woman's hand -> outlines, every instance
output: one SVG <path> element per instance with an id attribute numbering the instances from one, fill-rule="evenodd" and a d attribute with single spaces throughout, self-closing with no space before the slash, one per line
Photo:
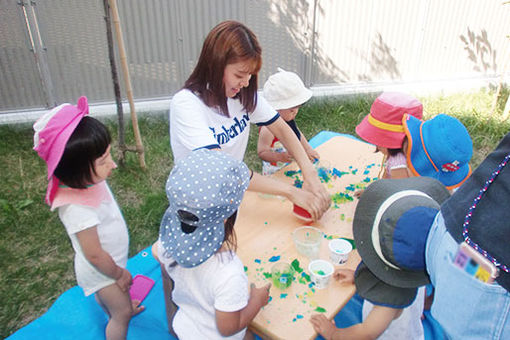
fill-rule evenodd
<path id="1" fill-rule="evenodd" d="M 299 204 L 297 204 L 309 211 L 314 216 L 314 220 L 320 219 L 325 212 L 329 209 L 331 203 L 331 199 L 329 194 L 325 188 L 320 181 L 316 171 L 313 171 L 313 175 L 308 177 L 303 174 L 304 178 L 303 185 L 303 189 L 309 192 L 313 195 L 313 199 L 308 203 L 312 208 L 315 211 L 315 215 L 309 210 L 304 206 Z"/>
<path id="2" fill-rule="evenodd" d="M 329 202 L 324 210 L 324 204 L 318 196 L 307 190 L 292 187 L 290 195 L 286 197 L 295 204 L 299 206 L 304 209 L 310 213 L 313 220 L 316 221 L 320 219 L 329 206 Z"/>

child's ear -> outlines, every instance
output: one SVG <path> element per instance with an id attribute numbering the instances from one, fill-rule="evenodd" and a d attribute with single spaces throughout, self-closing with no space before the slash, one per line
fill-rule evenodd
<path id="1" fill-rule="evenodd" d="M 402 152 L 405 154 L 403 155 L 407 155 L 408 144 L 408 140 L 407 136 L 405 136 L 402 144 Z"/>

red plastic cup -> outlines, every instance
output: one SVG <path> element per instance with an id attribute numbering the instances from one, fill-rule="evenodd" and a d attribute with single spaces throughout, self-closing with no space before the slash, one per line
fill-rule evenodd
<path id="1" fill-rule="evenodd" d="M 308 222 L 312 221 L 312 217 L 310 213 L 308 211 L 301 207 L 295 204 L 293 206 L 293 212 L 295 216 L 304 221 Z"/>

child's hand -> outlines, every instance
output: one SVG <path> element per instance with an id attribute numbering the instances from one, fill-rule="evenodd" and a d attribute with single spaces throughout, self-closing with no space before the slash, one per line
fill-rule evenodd
<path id="1" fill-rule="evenodd" d="M 309 158 L 312 162 L 316 162 L 315 161 L 320 159 L 320 156 L 318 152 L 314 149 L 310 148 L 311 149 L 307 150 L 307 154 Z"/>
<path id="2" fill-rule="evenodd" d="M 335 325 L 333 320 L 328 320 L 324 315 L 320 314 L 315 314 L 310 318 L 310 322 L 311 322 L 315 331 L 317 332 L 327 340 L 328 340 L 332 339 L 333 335 L 337 329 Z"/>
<path id="3" fill-rule="evenodd" d="M 334 279 L 342 283 L 353 284 L 354 282 L 354 271 L 349 269 L 343 269 L 337 268 L 333 274 Z"/>
<path id="4" fill-rule="evenodd" d="M 356 190 L 353 195 L 355 195 L 353 196 L 359 199 L 363 193 L 364 191 L 364 189 L 359 189 L 361 190 Z"/>
<path id="5" fill-rule="evenodd" d="M 118 278 L 116 282 L 117 284 L 123 292 L 125 292 L 129 291 L 129 289 L 132 283 L 132 277 L 130 273 L 127 269 L 123 268 L 121 268 L 122 272 L 121 276 Z"/>
<path id="6" fill-rule="evenodd" d="M 262 307 L 268 304 L 269 300 L 269 294 L 271 286 L 271 283 L 266 284 L 266 285 L 259 288 L 257 288 L 252 282 L 251 287 L 250 296 L 250 300 L 253 299 L 255 301 L 260 303 L 260 307 Z"/>
<path id="7" fill-rule="evenodd" d="M 288 163 L 293 161 L 293 159 L 291 155 L 287 152 L 283 152 L 281 153 L 277 153 L 278 157 L 278 160 L 276 161 L 281 162 Z"/>

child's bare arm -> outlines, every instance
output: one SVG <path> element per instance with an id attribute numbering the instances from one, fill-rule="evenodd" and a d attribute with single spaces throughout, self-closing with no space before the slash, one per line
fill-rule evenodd
<path id="1" fill-rule="evenodd" d="M 412 177 L 409 172 L 406 166 L 402 168 L 391 169 L 390 171 L 391 179 L 398 179 Z"/>
<path id="2" fill-rule="evenodd" d="M 96 227 L 91 227 L 77 233 L 77 237 L 81 248 L 87 260 L 101 272 L 107 276 L 114 278 L 122 291 L 127 291 L 132 282 L 132 277 L 128 270 L 117 265 L 108 253 L 103 250 L 100 243 Z"/>
<path id="3" fill-rule="evenodd" d="M 300 133 L 300 141 L 307 154 L 309 158 L 312 162 L 321 158 L 319 154 L 316 150 L 312 148 L 308 141 L 302 132 L 299 129 Z"/>
<path id="4" fill-rule="evenodd" d="M 240 311 L 232 312 L 224 312 L 216 310 L 215 317 L 216 315 L 216 324 L 221 335 L 226 336 L 230 336 L 237 333 L 247 327 L 262 307 L 268 303 L 269 291 L 272 284 L 268 284 L 260 288 L 256 288 L 252 283 L 248 305 Z"/>
<path id="5" fill-rule="evenodd" d="M 336 328 L 333 322 L 327 319 L 324 315 L 320 314 L 313 315 L 310 320 L 315 330 L 327 340 L 347 339 L 360 340 L 370 340 L 377 339 L 388 327 L 392 321 L 402 314 L 402 309 L 397 309 L 388 307 L 374 306 L 364 322 L 347 328 Z"/>
<path id="6" fill-rule="evenodd" d="M 269 129 L 264 126 L 260 128 L 258 141 L 257 148 L 257 152 L 260 158 L 265 161 L 270 162 L 289 162 L 293 160 L 289 153 L 285 152 L 281 153 L 271 151 L 271 146 L 274 136 L 269 130 Z"/>

